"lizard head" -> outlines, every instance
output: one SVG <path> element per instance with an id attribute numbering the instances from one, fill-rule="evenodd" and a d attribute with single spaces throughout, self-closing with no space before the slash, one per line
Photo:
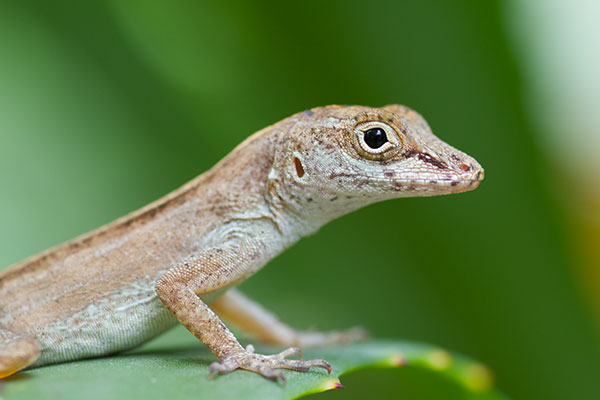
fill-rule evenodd
<path id="1" fill-rule="evenodd" d="M 334 217 L 373 202 L 400 197 L 431 196 L 469 191 L 475 189 L 483 178 L 484 172 L 481 166 L 471 157 L 437 138 L 421 115 L 407 107 L 399 105 L 389 105 L 382 108 L 374 108 L 355 106 L 329 106 L 305 111 L 292 117 L 282 141 L 281 151 L 276 155 L 273 169 L 278 171 L 275 175 L 284 183 L 285 199 L 300 209 L 319 210 Z"/>

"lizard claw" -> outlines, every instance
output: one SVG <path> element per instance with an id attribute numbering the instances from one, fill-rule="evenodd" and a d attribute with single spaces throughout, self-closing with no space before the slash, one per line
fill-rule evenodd
<path id="1" fill-rule="evenodd" d="M 275 381 L 281 381 L 285 384 L 286 381 L 283 372 L 279 369 L 287 369 L 304 372 L 309 371 L 310 367 L 318 367 L 326 369 L 330 374 L 332 367 L 328 362 L 320 359 L 312 360 L 304 360 L 288 359 L 285 357 L 302 355 L 300 348 L 296 347 L 287 349 L 277 354 L 271 355 L 263 355 L 254 353 L 254 347 L 250 345 L 244 350 L 224 358 L 219 362 L 213 362 L 210 367 L 209 378 L 212 379 L 217 374 L 225 374 L 233 371 L 236 369 L 244 369 L 258 373 L 268 379 Z"/>

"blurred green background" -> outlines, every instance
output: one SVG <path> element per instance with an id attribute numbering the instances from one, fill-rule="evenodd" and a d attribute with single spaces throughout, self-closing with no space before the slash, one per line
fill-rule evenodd
<path id="1" fill-rule="evenodd" d="M 330 103 L 380 106 L 391 103 L 407 104 L 422 113 L 440 138 L 474 156 L 486 168 L 486 178 L 477 191 L 450 197 L 396 200 L 374 205 L 332 223 L 283 254 L 241 287 L 245 292 L 298 328 L 339 329 L 357 325 L 366 326 L 374 336 L 431 342 L 472 356 L 492 367 L 500 390 L 515 399 L 600 399 L 600 347 L 593 315 L 574 272 L 567 214 L 552 194 L 552 170 L 528 120 L 522 98 L 523 77 L 507 37 L 503 1 L 305 1 L 301 2 L 167 1 L 29 2 L 3 0 L 0 9 L 0 266 L 6 266 L 121 216 L 165 194 L 209 168 L 248 135 L 295 112 Z M 370 385 L 373 397 L 393 397 L 384 391 L 408 386 L 416 379 L 386 372 L 393 383 L 387 387 L 373 374 L 352 378 L 356 385 Z M 353 397 L 351 385 L 344 397 Z"/>

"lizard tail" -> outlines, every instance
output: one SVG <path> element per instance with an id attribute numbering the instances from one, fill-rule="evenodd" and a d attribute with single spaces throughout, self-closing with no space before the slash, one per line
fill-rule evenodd
<path id="1" fill-rule="evenodd" d="M 40 356 L 40 349 L 37 340 L 31 337 L 11 332 L 11 331 L 0 329 L 0 379 L 7 377 L 32 364 Z"/>

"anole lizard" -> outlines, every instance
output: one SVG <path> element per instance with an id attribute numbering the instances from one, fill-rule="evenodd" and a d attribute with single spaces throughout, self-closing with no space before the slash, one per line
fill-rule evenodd
<path id="1" fill-rule="evenodd" d="M 24 368 L 114 353 L 139 345 L 181 322 L 220 359 L 210 366 L 211 375 L 230 372 L 239 368 L 254 371 L 270 379 L 285 379 L 280 369 L 306 371 L 312 366 L 331 369 L 326 360 L 299 360 L 286 357 L 300 354 L 299 346 L 316 346 L 348 341 L 361 334 L 354 331 L 338 333 L 297 332 L 233 288 L 252 275 L 280 252 L 333 219 L 371 203 L 392 198 L 439 195 L 474 190 L 483 178 L 483 169 L 475 160 L 438 139 L 418 113 L 404 106 L 392 105 L 381 108 L 354 106 L 330 106 L 303 111 L 253 134 L 211 169 L 165 197 L 106 226 L 18 263 L 0 274 L 0 378 Z M 251 345 L 244 349 L 217 315 L 235 323 L 261 341 L 290 348 L 276 355 L 255 354 Z"/>

